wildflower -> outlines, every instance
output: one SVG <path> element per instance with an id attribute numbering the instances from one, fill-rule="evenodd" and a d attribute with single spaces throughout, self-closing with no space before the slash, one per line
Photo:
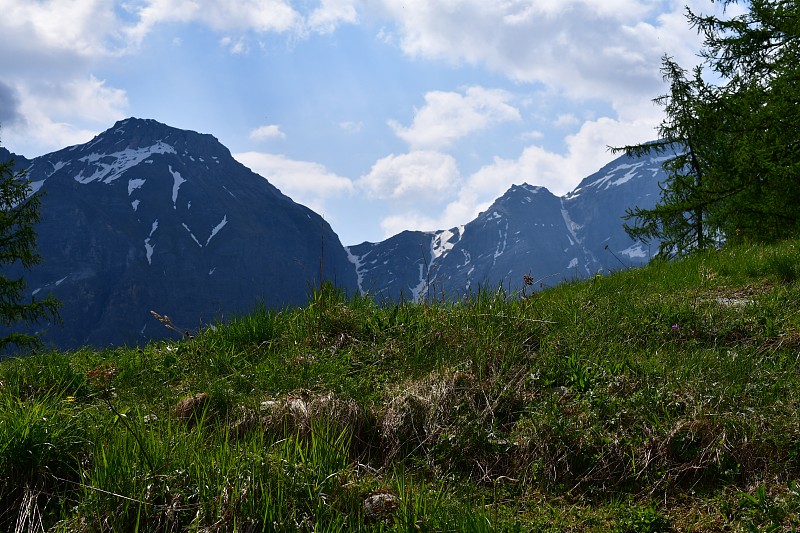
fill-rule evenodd
<path id="1" fill-rule="evenodd" d="M 66 399 L 67 402 L 75 402 L 75 396 L 67 396 Z"/>
<path id="2" fill-rule="evenodd" d="M 678 324 L 674 324 L 670 327 L 674 330 L 675 330 L 679 329 L 679 325 Z"/>

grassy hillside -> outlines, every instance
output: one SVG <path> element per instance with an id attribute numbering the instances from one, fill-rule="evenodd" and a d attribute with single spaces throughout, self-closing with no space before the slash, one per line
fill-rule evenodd
<path id="1" fill-rule="evenodd" d="M 432 302 L 377 306 L 367 299 L 345 299 L 329 288 L 315 294 L 306 308 L 272 312 L 262 310 L 181 341 L 154 343 L 142 348 L 43 354 L 0 363 L 0 531 L 120 531 L 616 531 L 793 531 L 800 523 L 800 243 L 792 242 L 773 247 L 738 247 L 524 295 L 490 289 L 458 303 Z"/>

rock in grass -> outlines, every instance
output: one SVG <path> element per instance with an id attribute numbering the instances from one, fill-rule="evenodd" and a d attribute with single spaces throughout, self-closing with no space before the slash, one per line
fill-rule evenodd
<path id="1" fill-rule="evenodd" d="M 202 392 L 181 400 L 173 407 L 172 411 L 173 417 L 183 420 L 187 420 L 199 417 L 202 413 L 208 403 L 209 397 L 208 393 Z"/>
<path id="2" fill-rule="evenodd" d="M 376 521 L 388 520 L 399 508 L 399 503 L 397 497 L 390 493 L 384 492 L 370 494 L 364 501 L 364 507 L 365 513 L 368 519 Z"/>

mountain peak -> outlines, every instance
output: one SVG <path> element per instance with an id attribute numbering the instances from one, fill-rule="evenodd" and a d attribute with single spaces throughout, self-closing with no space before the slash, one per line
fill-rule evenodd
<path id="1" fill-rule="evenodd" d="M 96 136 L 88 143 L 72 148 L 77 149 L 89 150 L 94 153 L 109 154 L 121 152 L 127 150 L 139 150 L 156 146 L 160 146 L 180 154 L 186 153 L 205 154 L 211 157 L 231 157 L 230 151 L 221 144 L 217 138 L 209 134 L 202 134 L 195 131 L 179 129 L 154 120 L 129 117 L 115 123 L 112 127 Z"/>
<path id="2" fill-rule="evenodd" d="M 249 310 L 260 301 L 275 308 L 305 303 L 309 286 L 316 286 L 324 279 L 334 280 L 345 290 L 356 289 L 356 274 L 336 234 L 319 215 L 281 194 L 273 185 L 235 160 L 214 136 L 170 127 L 154 120 L 130 118 L 122 120 L 87 143 L 71 147 L 34 159 L 28 173 L 34 187 L 48 192 L 42 203 L 43 218 L 37 229 L 43 265 L 25 278 L 33 292 L 51 292 L 64 303 L 64 331 L 49 331 L 45 339 L 61 346 L 120 344 L 161 337 L 166 332 L 154 322 L 149 310 L 167 311 L 178 324 L 197 324 Z M 320 241 L 326 245 L 321 255 Z"/>
<path id="3" fill-rule="evenodd" d="M 134 117 L 130 117 L 117 121 L 109 130 L 116 130 L 123 126 L 129 125 L 140 126 L 153 125 L 162 126 L 166 126 L 166 124 L 161 123 L 153 119 L 142 118 Z"/>
<path id="4" fill-rule="evenodd" d="M 527 183 L 523 183 L 519 185 L 514 184 L 500 197 L 496 199 L 487 211 L 489 213 L 497 209 L 506 210 L 515 210 L 519 208 L 528 208 L 530 203 L 551 200 L 556 198 L 546 187 L 540 186 L 532 186 Z"/>
<path id="5" fill-rule="evenodd" d="M 131 131 L 142 130 L 153 130 L 171 132 L 182 132 L 197 133 L 190 130 L 183 130 L 166 124 L 153 119 L 133 117 L 129 117 L 118 121 L 104 132 L 101 135 L 109 133 L 120 134 L 130 134 Z"/>

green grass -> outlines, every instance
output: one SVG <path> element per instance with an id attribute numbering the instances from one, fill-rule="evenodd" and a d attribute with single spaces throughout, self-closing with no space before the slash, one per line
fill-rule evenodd
<path id="1" fill-rule="evenodd" d="M 800 247 L 797 241 L 768 247 L 740 246 L 565 285 L 524 297 L 490 287 L 462 300 L 378 305 L 368 298 L 346 298 L 328 286 L 313 295 L 305 308 L 276 311 L 261 309 L 187 339 L 105 351 L 51 352 L 0 362 L 0 531 L 416 531 L 792 531 L 800 529 Z"/>

